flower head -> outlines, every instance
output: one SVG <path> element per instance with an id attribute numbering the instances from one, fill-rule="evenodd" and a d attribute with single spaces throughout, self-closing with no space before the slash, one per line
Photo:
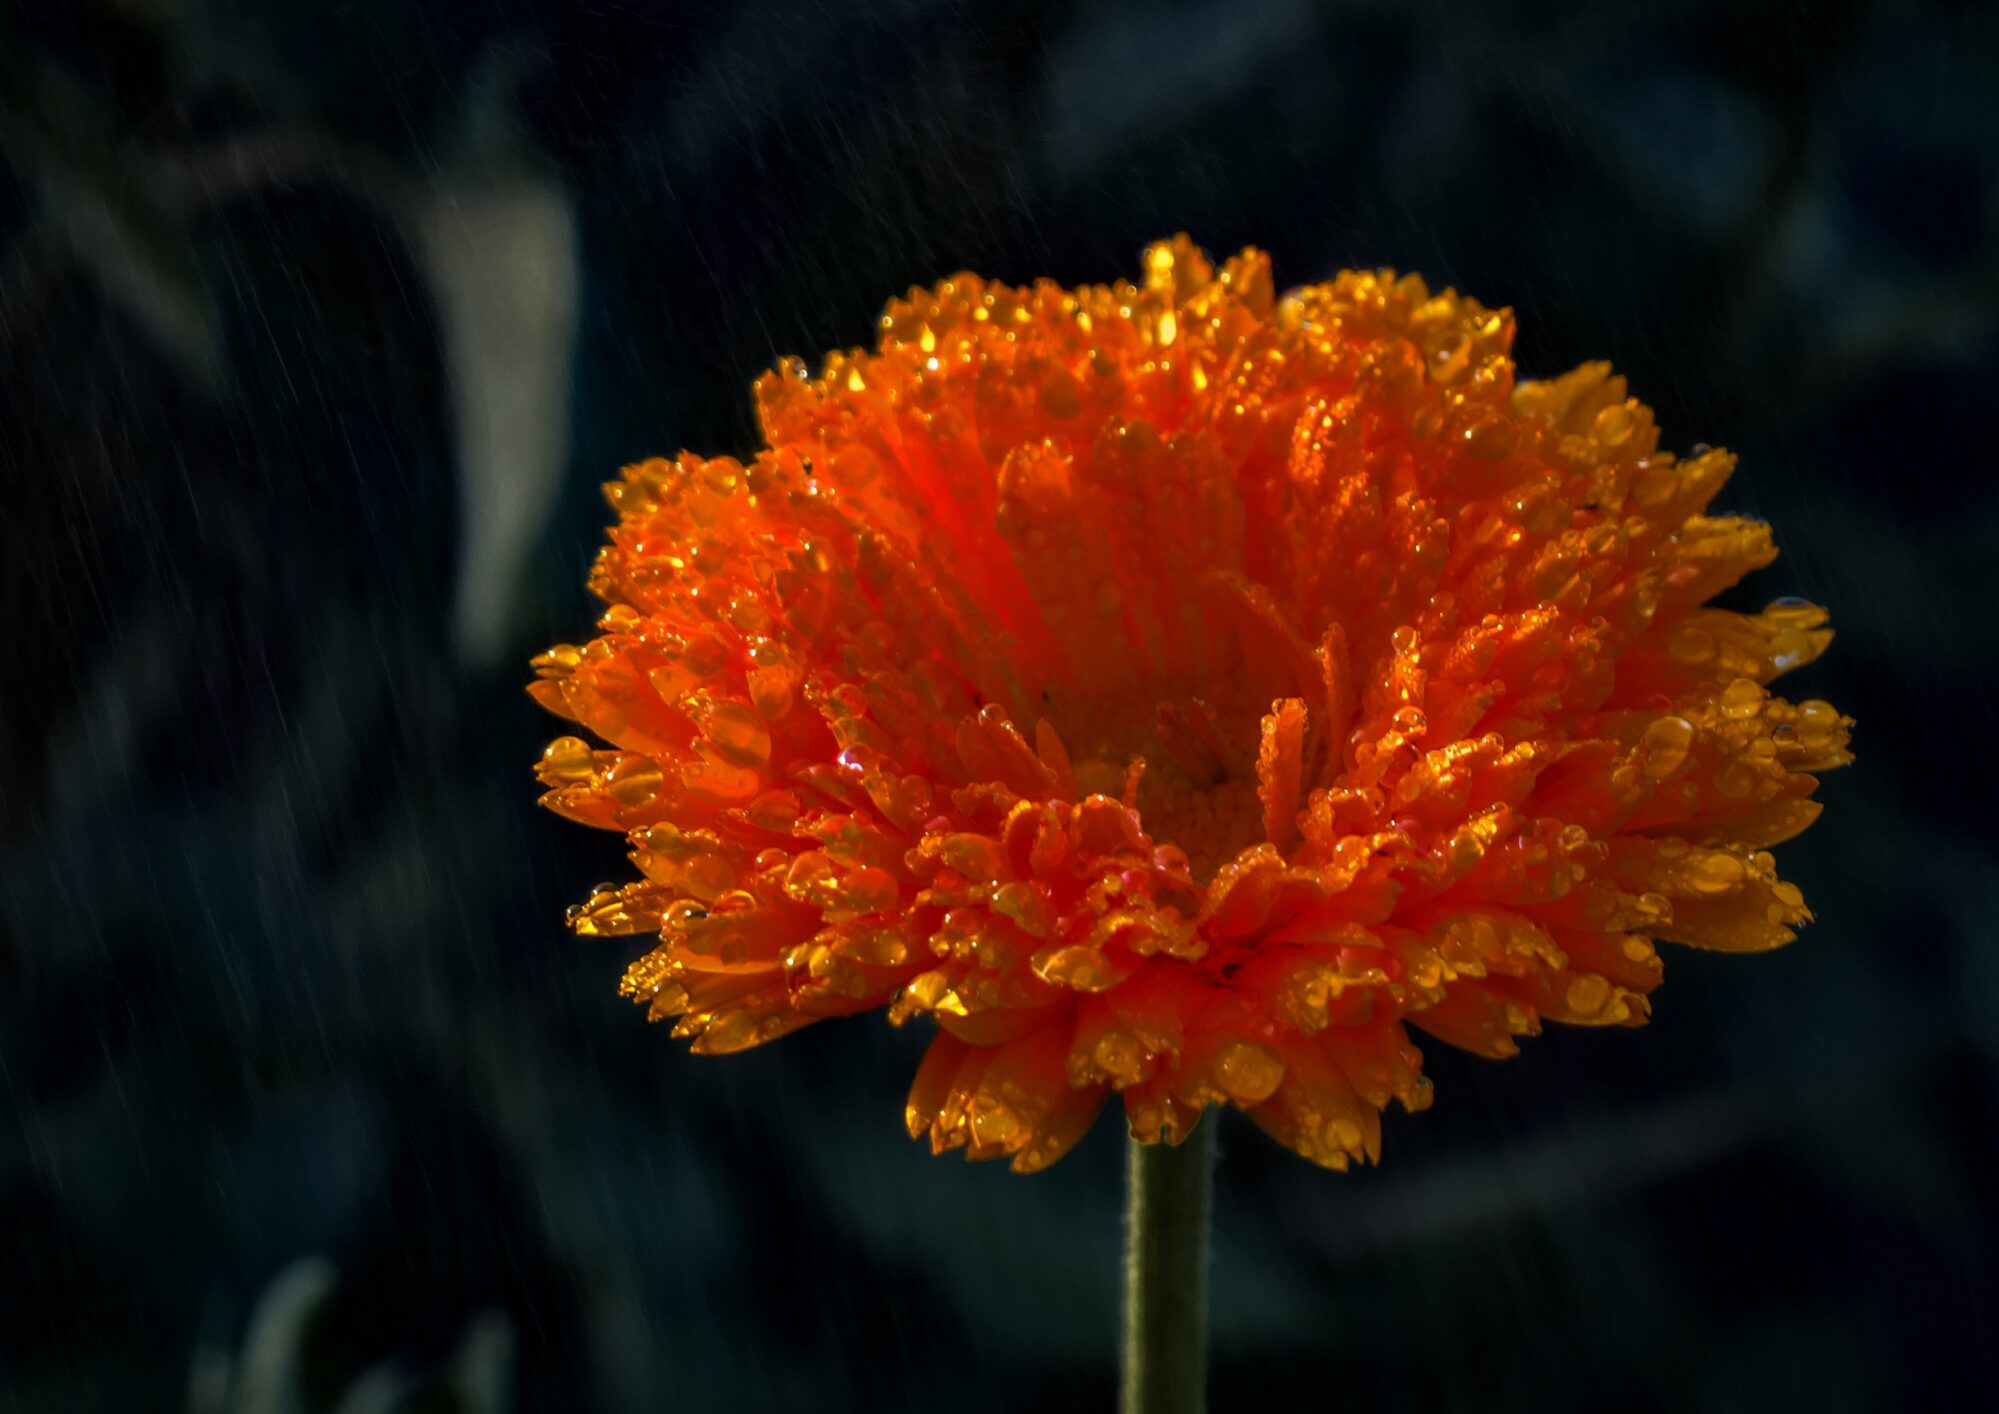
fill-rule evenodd
<path id="1" fill-rule="evenodd" d="M 1299 1154 L 1334 1168 L 1378 1155 L 1381 1106 L 1429 1103 L 1407 1027 L 1492 1057 L 1541 1024 L 1638 1025 L 1661 974 L 1656 939 L 1743 953 L 1782 945 L 1810 914 L 1765 851 L 1813 821 L 1813 772 L 1845 762 L 1849 721 L 1824 702 L 1784 702 L 1765 685 L 1825 649 L 1824 611 L 1788 601 L 1748 615 L 1702 605 L 1776 554 L 1761 522 L 1704 514 L 1734 459 L 1659 452 L 1651 414 L 1602 363 L 1545 382 L 1515 382 L 1512 315 L 1389 272 L 1353 273 L 1279 297 L 1259 251 L 1214 268 L 1183 238 L 1149 249 L 1140 286 L 1011 288 L 963 274 L 887 307 L 876 350 L 782 364 L 755 388 L 768 448 L 746 463 L 688 455 L 634 465 L 606 489 L 619 517 L 590 581 L 609 606 L 596 639 L 537 658 L 536 698 L 608 745 L 565 735 L 542 758 L 545 803 L 568 818 L 627 833 L 641 879 L 601 889 L 571 915 L 579 934 L 657 934 L 623 989 L 705 1054 L 739 1051 L 821 1019 L 875 1009 L 938 1026 L 906 1104 L 910 1133 L 1032 1171 L 1061 1156 L 1115 1093 L 1138 1139 L 1178 1141 L 1206 1106 L 1230 1102 Z"/>

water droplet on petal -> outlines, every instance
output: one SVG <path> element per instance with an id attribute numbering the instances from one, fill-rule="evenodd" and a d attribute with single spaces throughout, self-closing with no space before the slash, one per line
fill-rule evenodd
<path id="1" fill-rule="evenodd" d="M 1474 420 L 1463 432 L 1463 441 L 1467 454 L 1480 461 L 1497 461 L 1509 455 L 1516 447 L 1518 440 L 1517 428 L 1511 419 L 1495 411 L 1487 411 Z"/>
<path id="2" fill-rule="evenodd" d="M 900 889 L 896 878 L 883 868 L 867 866 L 850 872 L 841 882 L 837 895 L 842 908 L 857 914 L 881 912 L 893 908 L 898 901 Z"/>
<path id="3" fill-rule="evenodd" d="M 1800 737 L 1809 743 L 1820 741 L 1838 731 L 1841 719 L 1838 710 L 1826 701 L 1813 699 L 1799 704 L 1797 710 L 1797 726 Z"/>
<path id="4" fill-rule="evenodd" d="M 1244 1105 L 1257 1105 L 1274 1093 L 1283 1078 L 1285 1067 L 1283 1060 L 1271 1050 L 1251 1042 L 1235 1041 L 1223 1048 L 1215 1063 L 1216 1076 L 1222 1088 L 1231 1098 Z"/>
<path id="5" fill-rule="evenodd" d="M 1732 681 L 1720 694 L 1718 704 L 1723 715 L 1734 720 L 1742 720 L 1759 714 L 1764 697 L 1763 689 L 1752 679 L 1743 677 Z"/>
<path id="6" fill-rule="evenodd" d="M 692 706 L 692 712 L 703 734 L 722 758 L 734 765 L 748 769 L 760 769 L 769 763 L 772 743 L 768 727 L 754 709 L 744 703 L 724 700 L 712 700 Z"/>
<path id="7" fill-rule="evenodd" d="M 593 753 L 588 743 L 576 736 L 564 736 L 552 741 L 545 750 L 541 764 L 541 773 L 545 782 L 576 782 L 590 779 L 594 768 Z"/>
<path id="8" fill-rule="evenodd" d="M 1001 1099 L 990 1094 L 980 1094 L 972 1103 L 969 1115 L 975 1141 L 981 1144 L 1005 1144 L 1017 1137 L 1024 1127 L 1019 1115 Z"/>
<path id="9" fill-rule="evenodd" d="M 1599 975 L 1586 973 L 1573 977 L 1566 988 L 1565 1001 L 1571 1012 L 1584 1016 L 1593 1016 L 1602 1010 L 1612 996 L 1612 987 L 1607 979 Z"/>
<path id="10" fill-rule="evenodd" d="M 1085 945 L 1069 945 L 1037 959 L 1034 970 L 1045 982 L 1079 991 L 1092 992 L 1104 990 L 1116 979 L 1108 959 L 1098 949 Z"/>
<path id="11" fill-rule="evenodd" d="M 946 865 L 971 880 L 982 882 L 998 880 L 1008 872 L 1004 852 L 997 841 L 988 836 L 968 833 L 946 835 L 941 842 L 941 857 Z"/>
<path id="12" fill-rule="evenodd" d="M 1733 855 L 1718 852 L 1706 855 L 1695 861 L 1690 871 L 1689 884 L 1699 893 L 1716 894 L 1729 892 L 1740 886 L 1746 875 L 1746 868 L 1742 860 Z"/>
<path id="13" fill-rule="evenodd" d="M 796 822 L 801 811 L 801 804 L 797 795 L 790 791 L 771 791 L 757 797 L 746 807 L 746 814 L 750 822 L 763 829 L 787 833 Z"/>
<path id="14" fill-rule="evenodd" d="M 745 1049 L 756 1044 L 759 1039 L 758 1017 L 747 1009 L 738 1009 L 718 1015 L 693 1043 L 692 1048 L 697 1054 L 724 1054 Z"/>
<path id="15" fill-rule="evenodd" d="M 632 807 L 645 806 L 657 797 L 664 781 L 663 773 L 657 762 L 650 757 L 638 755 L 627 755 L 611 768 L 605 779 L 606 790 L 621 804 Z"/>
<path id="16" fill-rule="evenodd" d="M 1119 1087 L 1133 1083 L 1143 1077 L 1146 1049 L 1131 1033 L 1112 1029 L 1099 1038 L 1091 1052 L 1096 1066 Z"/>
<path id="17" fill-rule="evenodd" d="M 1620 446 L 1629 439 L 1636 427 L 1636 417 L 1626 404 L 1617 404 L 1600 410 L 1592 425 L 1591 434 L 1603 447 L 1614 448 Z"/>
<path id="18" fill-rule="evenodd" d="M 1763 617 L 1770 622 L 1779 626 L 1806 629 L 1817 627 L 1826 617 L 1826 610 L 1808 600 L 1797 596 L 1783 596 L 1773 601 L 1766 607 Z"/>
<path id="19" fill-rule="evenodd" d="M 752 704 L 760 715 L 768 721 L 776 721 L 788 714 L 794 704 L 794 675 L 787 669 L 780 667 L 765 667 L 752 670 L 747 676 L 747 684 Z"/>
<path id="20" fill-rule="evenodd" d="M 1658 780 L 1668 777 L 1686 760 L 1695 738 L 1695 729 L 1689 721 L 1677 716 L 1661 717 L 1650 725 L 1641 738 L 1640 747 L 1643 754 L 1643 772 L 1649 779 Z"/>

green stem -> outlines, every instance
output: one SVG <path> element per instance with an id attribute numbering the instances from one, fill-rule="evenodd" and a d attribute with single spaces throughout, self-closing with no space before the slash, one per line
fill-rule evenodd
<path id="1" fill-rule="evenodd" d="M 1205 1398 L 1209 1230 L 1217 1123 L 1211 1119 L 1198 1124 L 1180 1145 L 1130 1143 L 1128 1147 L 1121 1414 L 1202 1414 Z"/>

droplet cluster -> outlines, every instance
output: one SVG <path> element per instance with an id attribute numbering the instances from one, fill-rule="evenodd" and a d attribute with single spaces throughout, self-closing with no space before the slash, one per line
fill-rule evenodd
<path id="1" fill-rule="evenodd" d="M 1781 945 L 1810 914 L 1767 851 L 1813 821 L 1815 773 L 1846 762 L 1850 722 L 1826 703 L 1774 698 L 1767 685 L 1828 645 L 1825 611 L 1791 600 L 1748 615 L 1704 606 L 1776 553 L 1764 524 L 1706 512 L 1734 464 L 1721 450 L 1681 460 L 1659 449 L 1652 415 L 1602 363 L 1539 383 L 1515 380 L 1512 315 L 1390 272 L 1354 272 L 1280 296 L 1258 251 L 1214 267 L 1183 237 L 1149 249 L 1138 285 L 1012 288 L 964 274 L 889 304 L 875 349 L 780 365 L 755 388 L 767 447 L 748 462 L 688 455 L 631 466 L 606 491 L 618 517 L 590 581 L 609 606 L 594 639 L 540 655 L 533 695 L 580 730 L 551 742 L 538 768 L 551 810 L 628 836 L 638 878 L 601 886 L 570 914 L 579 935 L 657 935 L 623 989 L 702 1053 L 740 1051 L 824 1017 L 876 1010 L 937 1027 L 905 1106 L 910 1134 L 1029 1172 L 1060 1158 L 1115 1095 L 1138 1139 L 1177 1142 L 1207 1105 L 1234 1104 L 1297 1153 L 1334 1169 L 1379 1156 L 1381 1107 L 1430 1101 L 1409 1027 L 1483 1055 L 1508 1056 L 1543 1023 L 1640 1025 L 1660 976 L 1657 940 L 1742 952 Z"/>

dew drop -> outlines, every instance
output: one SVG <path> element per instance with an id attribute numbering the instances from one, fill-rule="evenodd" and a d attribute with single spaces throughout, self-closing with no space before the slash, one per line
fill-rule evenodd
<path id="1" fill-rule="evenodd" d="M 719 1054 L 745 1049 L 755 1044 L 758 1039 L 758 1021 L 754 1014 L 743 1008 L 719 1014 L 705 1029 L 695 1043 L 694 1048 L 698 1053 Z"/>
<path id="2" fill-rule="evenodd" d="M 687 861 L 681 868 L 679 883 L 697 898 L 713 900 L 733 887 L 736 878 L 734 868 L 728 860 L 717 854 L 705 854 Z"/>
<path id="3" fill-rule="evenodd" d="M 1095 948 L 1084 945 L 1073 945 L 1060 948 L 1040 960 L 1036 966 L 1037 975 L 1052 985 L 1063 986 L 1077 991 L 1092 992 L 1104 990 L 1114 979 L 1112 968 L 1104 954 Z"/>
<path id="4" fill-rule="evenodd" d="M 1804 629 L 1816 628 L 1826 617 L 1824 609 L 1803 598 L 1796 596 L 1783 596 L 1771 602 L 1765 609 L 1763 617 L 1774 625 Z"/>
<path id="5" fill-rule="evenodd" d="M 788 714 L 794 704 L 795 696 L 793 683 L 794 675 L 788 669 L 773 666 L 754 669 L 747 676 L 747 684 L 752 704 L 758 713 L 768 721 L 776 721 Z"/>
<path id="6" fill-rule="evenodd" d="M 981 1093 L 972 1103 L 969 1116 L 974 1138 L 980 1144 L 1004 1145 L 1019 1136 L 1025 1128 L 1018 1113 L 996 1096 Z"/>
<path id="7" fill-rule="evenodd" d="M 1802 627 L 1788 626 L 1781 629 L 1771 638 L 1768 651 L 1770 665 L 1776 672 L 1787 672 L 1805 662 L 1810 651 L 1810 639 Z"/>
<path id="8" fill-rule="evenodd" d="M 1695 738 L 1695 730 L 1691 722 L 1677 716 L 1657 718 L 1646 730 L 1639 744 L 1644 756 L 1642 769 L 1648 779 L 1661 780 L 1675 772 L 1686 760 Z"/>
<path id="9" fill-rule="evenodd" d="M 1051 926 L 1050 911 L 1046 900 L 1034 885 L 1019 880 L 1001 885 L 994 893 L 993 906 L 995 912 L 1010 919 L 1032 936 L 1046 936 Z"/>
<path id="10" fill-rule="evenodd" d="M 729 661 L 730 652 L 726 645 L 709 633 L 703 632 L 687 644 L 682 655 L 682 661 L 687 670 L 699 677 L 705 678 L 720 672 Z"/>
<path id="11" fill-rule="evenodd" d="M 1461 335 L 1450 345 L 1438 348 L 1430 354 L 1430 372 L 1432 380 L 1438 385 L 1447 386 L 1461 378 L 1468 369 L 1473 352 L 1473 342 L 1470 335 Z"/>
<path id="12" fill-rule="evenodd" d="M 676 901 L 668 906 L 663 916 L 663 924 L 667 930 L 683 930 L 691 923 L 709 916 L 709 910 L 701 902 L 689 899 Z"/>
<path id="13" fill-rule="evenodd" d="M 1690 870 L 1689 884 L 1695 891 L 1706 894 L 1718 894 L 1732 891 L 1740 886 L 1746 875 L 1746 867 L 1738 857 L 1724 853 L 1711 853 L 1695 861 Z"/>
<path id="14" fill-rule="evenodd" d="M 858 914 L 884 912 L 894 907 L 899 897 L 899 884 L 893 875 L 878 866 L 865 866 L 847 875 L 841 882 L 836 896 L 842 908 Z"/>
<path id="15" fill-rule="evenodd" d="M 1496 958 L 1504 948 L 1497 926 L 1487 917 L 1478 914 L 1472 918 L 1463 930 L 1464 941 L 1481 957 L 1488 959 Z"/>
<path id="16" fill-rule="evenodd" d="M 592 750 L 586 741 L 574 736 L 564 736 L 552 741 L 545 749 L 541 764 L 543 779 L 565 782 L 575 782 L 589 779 L 593 775 L 594 761 Z"/>
<path id="17" fill-rule="evenodd" d="M 946 835 L 942 840 L 940 854 L 946 865 L 969 879 L 981 882 L 997 880 L 1007 872 L 1004 852 L 998 842 L 988 836 L 968 833 Z"/>
<path id="18" fill-rule="evenodd" d="M 530 665 L 544 676 L 568 676 L 580 666 L 582 659 L 581 650 L 574 645 L 558 644 L 532 659 Z"/>
<path id="19" fill-rule="evenodd" d="M 1274 1093 L 1282 1079 L 1285 1068 L 1282 1059 L 1265 1047 L 1250 1042 L 1236 1041 L 1226 1046 L 1216 1060 L 1216 1075 L 1222 1089 L 1234 1100 L 1245 1105 L 1257 1105 Z"/>
<path id="20" fill-rule="evenodd" d="M 1511 419 L 1496 411 L 1488 410 L 1475 419 L 1462 433 L 1463 442 L 1468 455 L 1480 461 L 1498 461 L 1510 454 L 1516 447 L 1518 440 L 1517 428 Z"/>
<path id="21" fill-rule="evenodd" d="M 1400 390 L 1407 390 L 1419 385 L 1425 364 L 1421 352 L 1408 338 L 1396 338 L 1384 350 L 1375 355 L 1379 375 L 1390 387 Z"/>
<path id="22" fill-rule="evenodd" d="M 746 807 L 746 814 L 751 823 L 763 829 L 787 833 L 795 823 L 801 811 L 800 799 L 791 791 L 771 791 L 757 797 Z"/>
<path id="23" fill-rule="evenodd" d="M 610 795 L 621 804 L 631 807 L 643 806 L 656 798 L 664 782 L 663 772 L 657 762 L 650 757 L 638 755 L 627 755 L 611 768 L 605 779 L 605 786 Z"/>
<path id="24" fill-rule="evenodd" d="M 1840 713 L 1829 702 L 1815 699 L 1799 703 L 1797 710 L 1797 724 L 1800 737 L 1811 742 L 1821 741 L 1836 732 L 1840 724 Z"/>
<path id="25" fill-rule="evenodd" d="M 1592 425 L 1591 434 L 1600 445 L 1614 449 L 1624 444 L 1636 429 L 1636 418 L 1628 405 L 1618 404 L 1602 409 L 1597 415 Z"/>
<path id="26" fill-rule="evenodd" d="M 703 734 L 723 759 L 735 765 L 751 769 L 760 769 L 769 763 L 772 747 L 769 730 L 755 710 L 746 704 L 730 701 L 713 701 L 696 710 L 696 717 Z"/>
<path id="27" fill-rule="evenodd" d="M 832 899 L 834 886 L 834 867 L 829 857 L 822 851 L 814 850 L 798 856 L 789 868 L 783 887 L 786 895 L 811 907 L 823 907 Z"/>
<path id="28" fill-rule="evenodd" d="M 1565 1001 L 1571 1012 L 1584 1016 L 1594 1016 L 1604 1008 L 1612 996 L 1612 987 L 1609 981 L 1600 975 L 1585 973 L 1573 977 L 1566 988 Z"/>
<path id="29" fill-rule="evenodd" d="M 1122 1086 L 1133 1083 L 1142 1077 L 1146 1052 L 1141 1043 L 1130 1033 L 1112 1029 L 1099 1038 L 1094 1047 L 1092 1053 L 1096 1066 L 1116 1084 Z"/>
<path id="30" fill-rule="evenodd" d="M 1721 693 L 1718 702 L 1723 715 L 1734 720 L 1743 720 L 1757 715 L 1761 709 L 1764 696 L 1763 690 L 1753 679 L 1742 677 L 1732 681 Z"/>

